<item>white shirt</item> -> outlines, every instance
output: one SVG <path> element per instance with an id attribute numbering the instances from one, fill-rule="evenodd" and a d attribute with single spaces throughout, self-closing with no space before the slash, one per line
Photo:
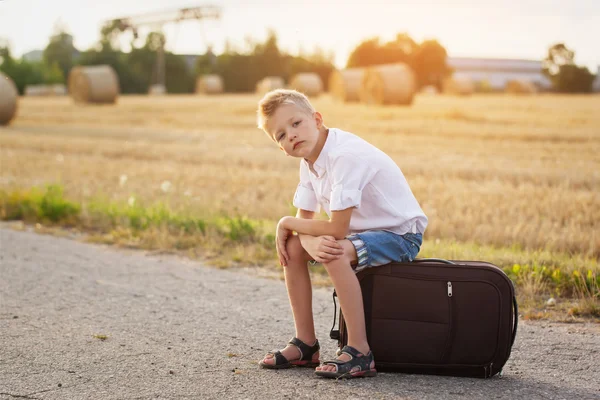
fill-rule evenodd
<path id="1" fill-rule="evenodd" d="M 409 232 L 416 233 L 424 233 L 427 226 L 428 220 L 413 194 L 401 170 L 389 156 L 371 144 L 355 135 L 338 129 L 330 128 L 324 147 L 313 165 L 304 159 L 300 162 L 300 181 L 293 200 L 294 207 L 319 213 L 321 206 L 331 218 L 331 211 L 337 211 L 356 206 L 352 214 L 349 229 L 351 234 L 372 230 L 383 230 L 402 235 Z"/>

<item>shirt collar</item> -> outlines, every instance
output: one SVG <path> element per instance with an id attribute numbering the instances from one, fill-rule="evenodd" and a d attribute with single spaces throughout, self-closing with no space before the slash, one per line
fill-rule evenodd
<path id="1" fill-rule="evenodd" d="M 311 165 L 305 158 L 304 161 L 308 166 L 310 171 L 316 175 L 317 177 L 321 177 L 326 170 L 326 161 L 329 151 L 333 148 L 335 139 L 333 137 L 335 133 L 333 128 L 329 128 L 326 140 L 322 149 L 315 163 Z"/>

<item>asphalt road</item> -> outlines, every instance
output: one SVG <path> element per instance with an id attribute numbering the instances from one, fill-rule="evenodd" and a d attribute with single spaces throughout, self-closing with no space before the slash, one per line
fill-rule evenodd
<path id="1" fill-rule="evenodd" d="M 522 322 L 511 357 L 501 378 L 479 379 L 382 373 L 375 378 L 338 381 L 315 377 L 310 369 L 261 370 L 256 363 L 266 351 L 283 345 L 294 333 L 284 282 L 259 277 L 247 272 L 214 269 L 197 262 L 173 256 L 158 256 L 138 251 L 128 251 L 33 233 L 0 229 L 0 399 L 168 399 L 191 398 L 203 399 L 306 398 L 334 399 L 345 398 L 402 399 L 600 399 L 600 327 L 595 325 Z M 316 326 L 325 357 L 334 356 L 335 342 L 327 338 L 332 319 L 331 291 L 317 288 L 313 293 Z"/>

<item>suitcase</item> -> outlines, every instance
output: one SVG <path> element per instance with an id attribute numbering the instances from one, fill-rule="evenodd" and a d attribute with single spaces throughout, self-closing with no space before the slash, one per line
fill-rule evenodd
<path id="1" fill-rule="evenodd" d="M 518 320 L 518 310 L 513 284 L 501 269 L 489 263 L 476 261 L 450 261 L 438 259 L 417 259 L 408 263 L 393 263 L 360 271 L 357 275 L 363 295 L 367 338 L 375 358 L 376 368 L 380 371 L 478 377 L 488 378 L 500 373 L 509 357 L 516 336 Z M 329 337 L 337 340 L 340 349 L 347 344 L 347 333 L 343 316 L 340 309 L 339 330 L 335 330 L 337 308 L 334 290 L 334 323 Z"/>

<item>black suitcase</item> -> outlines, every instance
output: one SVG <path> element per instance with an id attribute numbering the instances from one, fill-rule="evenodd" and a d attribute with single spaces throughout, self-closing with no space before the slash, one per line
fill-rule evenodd
<path id="1" fill-rule="evenodd" d="M 501 269 L 489 263 L 476 261 L 450 261 L 438 259 L 417 259 L 409 263 L 393 263 L 378 267 L 369 268 L 357 273 L 363 296 L 367 338 L 374 355 L 377 370 L 489 378 L 501 372 L 510 355 L 517 331 L 518 317 L 517 303 L 512 282 Z M 337 308 L 334 290 L 334 323 L 330 335 L 332 339 L 337 339 L 340 350 L 347 342 L 347 334 L 343 316 L 340 311 L 339 330 L 335 330 Z"/>

